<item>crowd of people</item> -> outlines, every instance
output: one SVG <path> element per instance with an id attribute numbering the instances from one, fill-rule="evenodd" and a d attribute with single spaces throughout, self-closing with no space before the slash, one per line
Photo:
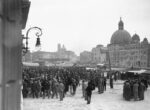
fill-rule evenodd
<path id="1" fill-rule="evenodd" d="M 64 67 L 66 68 L 52 67 L 47 68 L 45 67 L 24 67 L 23 70 L 23 96 L 24 98 L 29 97 L 37 98 L 42 97 L 43 99 L 47 97 L 49 98 L 53 98 L 55 97 L 60 99 L 61 102 L 65 96 L 65 95 L 68 91 L 72 96 L 76 94 L 76 91 L 77 87 L 81 85 L 82 87 L 83 96 L 87 102 L 89 104 L 91 100 L 92 91 L 95 90 L 96 86 L 98 89 L 98 93 L 103 93 L 106 89 L 106 77 L 104 77 L 101 73 L 101 71 L 91 70 L 86 70 L 86 68 L 80 67 Z M 82 82 L 82 85 L 79 83 Z"/>
<path id="2" fill-rule="evenodd" d="M 133 80 L 130 79 L 124 82 L 123 91 L 123 96 L 125 100 L 130 101 L 132 99 L 134 99 L 134 101 L 144 100 L 144 93 L 147 89 L 148 88 L 148 84 L 147 80 L 143 78 L 138 78 L 140 79 L 131 79 Z"/>
<path id="3" fill-rule="evenodd" d="M 75 74 L 72 72 L 74 72 L 73 68 L 72 70 L 68 69 L 50 68 L 45 68 L 29 67 L 25 67 L 23 70 L 23 96 L 24 98 L 29 97 L 37 98 L 40 97 L 46 98 L 45 97 L 51 98 L 49 97 L 53 98 L 56 97 L 57 99 L 59 94 L 60 100 L 63 100 L 63 98 L 65 94 L 69 89 L 69 85 L 70 86 L 71 94 L 74 95 L 76 91 L 76 88 L 79 84 L 79 72 Z M 76 72 L 78 71 L 77 69 Z"/>
<path id="4" fill-rule="evenodd" d="M 107 80 L 109 77 L 110 87 L 112 90 L 113 88 L 113 82 L 117 80 L 118 78 L 122 79 L 127 78 L 124 74 L 113 73 L 107 74 L 107 76 L 103 75 L 105 73 L 100 70 L 88 70 L 84 67 L 78 67 L 74 66 L 76 67 L 29 67 L 23 67 L 23 88 L 22 92 L 24 98 L 30 97 L 37 98 L 42 97 L 43 99 L 47 97 L 53 99 L 53 98 L 57 98 L 61 101 L 63 100 L 67 93 L 71 94 L 73 97 L 76 93 L 76 91 L 78 86 L 82 86 L 82 96 L 87 102 L 87 104 L 90 104 L 91 100 L 92 91 L 96 88 L 97 88 L 99 94 L 104 93 L 105 90 L 106 92 L 106 86 Z M 123 89 L 123 96 L 125 100 L 132 100 L 130 99 L 139 100 L 144 100 L 144 91 L 148 88 L 148 84 L 147 80 L 138 78 L 138 80 L 136 79 L 131 80 L 131 79 L 124 82 Z"/>

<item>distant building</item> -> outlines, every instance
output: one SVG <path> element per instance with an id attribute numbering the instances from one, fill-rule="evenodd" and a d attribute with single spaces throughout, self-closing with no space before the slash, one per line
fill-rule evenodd
<path id="1" fill-rule="evenodd" d="M 106 46 L 105 48 L 103 45 L 98 45 L 95 47 L 91 49 L 93 50 L 89 51 L 84 51 L 80 53 L 80 63 L 85 64 L 90 64 L 94 65 L 101 64 L 108 64 L 108 57 L 107 59 L 108 55 L 107 57 L 108 50 Z"/>
<path id="2" fill-rule="evenodd" d="M 23 61 L 30 62 L 41 62 L 39 63 L 50 64 L 48 63 L 52 64 L 63 63 L 67 62 L 74 63 L 76 62 L 78 58 L 76 54 L 72 51 L 70 51 L 66 50 L 65 46 L 63 45 L 61 48 L 61 44 L 58 44 L 57 51 L 55 52 L 50 52 L 40 51 L 32 52 L 32 53 L 30 52 L 26 54 L 24 59 L 23 60 Z"/>
<path id="3" fill-rule="evenodd" d="M 111 42 L 110 43 L 107 47 L 108 47 L 109 54 L 111 66 L 114 67 L 120 67 L 131 68 L 129 67 L 138 68 L 145 68 L 150 67 L 150 45 L 147 39 L 148 38 L 144 38 L 144 40 L 140 42 L 140 38 L 138 34 L 135 34 L 131 37 L 130 33 L 128 31 L 124 30 L 124 24 L 122 20 L 120 19 L 118 26 L 118 30 L 114 32 L 111 38 Z"/>
<path id="4" fill-rule="evenodd" d="M 105 64 L 106 62 L 107 49 L 108 48 L 103 46 L 103 45 L 97 45 L 96 47 L 92 49 L 92 63 L 99 64 L 97 63 L 101 63 Z"/>
<path id="5" fill-rule="evenodd" d="M 80 53 L 80 63 L 83 64 L 88 64 L 92 63 L 92 53 L 88 51 L 84 51 Z"/>

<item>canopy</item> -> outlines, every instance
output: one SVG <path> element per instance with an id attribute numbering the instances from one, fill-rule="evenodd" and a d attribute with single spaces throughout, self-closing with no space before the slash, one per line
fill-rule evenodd
<path id="1" fill-rule="evenodd" d="M 124 68 L 111 68 L 111 70 L 118 71 L 124 71 L 128 69 Z"/>
<path id="2" fill-rule="evenodd" d="M 86 70 L 96 70 L 96 68 L 94 68 L 86 67 Z"/>
<path id="3" fill-rule="evenodd" d="M 74 65 L 75 64 L 68 62 L 64 62 L 66 63 L 62 63 L 56 64 L 56 66 L 65 67 L 70 67 Z"/>
<path id="4" fill-rule="evenodd" d="M 105 66 L 105 64 L 100 63 L 98 64 L 96 65 L 98 66 Z"/>
<path id="5" fill-rule="evenodd" d="M 140 74 L 146 72 L 147 70 L 142 69 L 140 70 L 134 70 L 128 71 L 128 72 Z"/>
<path id="6" fill-rule="evenodd" d="M 39 63 L 26 62 L 23 62 L 23 65 L 26 66 L 39 66 Z"/>
<path id="7" fill-rule="evenodd" d="M 142 73 L 150 74 L 150 70 L 147 70 Z"/>

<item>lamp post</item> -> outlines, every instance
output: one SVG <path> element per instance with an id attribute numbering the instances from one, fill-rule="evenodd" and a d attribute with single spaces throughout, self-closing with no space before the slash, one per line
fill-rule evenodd
<path id="1" fill-rule="evenodd" d="M 28 45 L 28 41 L 29 37 L 28 36 L 30 31 L 31 33 L 31 30 L 36 30 L 38 31 L 34 34 L 37 36 L 37 40 L 35 46 L 36 48 L 40 48 L 41 46 L 40 37 L 42 34 L 42 29 L 38 27 L 32 27 L 28 29 L 26 33 L 26 36 L 22 38 L 26 40 L 26 42 L 22 49 L 23 49 L 23 56 L 27 53 L 29 48 Z"/>

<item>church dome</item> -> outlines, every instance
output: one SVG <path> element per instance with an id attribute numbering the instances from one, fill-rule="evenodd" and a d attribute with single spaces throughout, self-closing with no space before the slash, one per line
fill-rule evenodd
<path id="1" fill-rule="evenodd" d="M 148 44 L 148 42 L 147 38 L 144 38 L 142 42 L 144 44 Z"/>
<path id="2" fill-rule="evenodd" d="M 132 41 L 135 42 L 140 42 L 140 38 L 138 34 L 137 36 L 136 32 L 132 37 Z"/>
<path id="3" fill-rule="evenodd" d="M 125 44 L 130 43 L 131 39 L 131 37 L 129 33 L 129 31 L 128 33 L 125 29 L 124 31 L 124 25 L 122 20 L 121 19 L 120 17 L 120 22 L 118 24 L 118 30 L 114 32 L 111 38 L 111 44 L 123 44 L 121 43 Z"/>
<path id="4" fill-rule="evenodd" d="M 111 44 L 117 44 L 126 43 L 130 43 L 131 39 L 131 37 L 129 33 L 125 30 L 118 30 L 114 32 L 111 38 Z"/>

